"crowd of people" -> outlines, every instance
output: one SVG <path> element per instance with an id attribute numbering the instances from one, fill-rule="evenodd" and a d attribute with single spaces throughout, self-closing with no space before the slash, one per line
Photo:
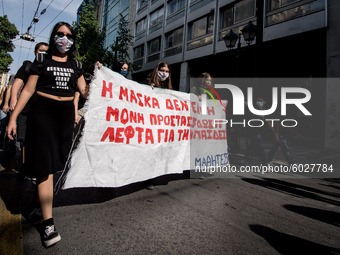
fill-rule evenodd
<path id="1" fill-rule="evenodd" d="M 50 36 L 49 43 L 37 43 L 34 50 L 35 58 L 34 62 L 24 61 L 17 73 L 11 77 L 8 83 L 2 89 L 0 98 L 1 108 L 1 127 L 0 134 L 2 146 L 5 140 L 11 142 L 16 141 L 20 146 L 21 155 L 18 167 L 21 175 L 36 180 L 36 205 L 28 217 L 31 222 L 39 223 L 41 240 L 44 247 L 49 247 L 60 241 L 61 237 L 55 226 L 53 218 L 53 198 L 54 194 L 53 183 L 53 174 L 63 169 L 72 144 L 73 139 L 83 123 L 84 103 L 88 95 L 91 74 L 84 73 L 80 63 L 75 58 L 76 42 L 73 28 L 68 23 L 60 22 L 54 26 Z M 150 75 L 149 85 L 153 87 L 172 89 L 169 65 L 161 61 Z M 122 76 L 127 77 L 129 67 L 127 61 L 119 61 L 115 68 Z M 103 65 L 98 61 L 98 69 Z"/>
<path id="2" fill-rule="evenodd" d="M 3 145 L 5 134 L 5 128 L 7 127 L 6 133 L 9 141 L 17 141 L 20 145 L 21 150 L 20 165 L 20 172 L 31 178 L 36 178 L 37 189 L 36 204 L 28 218 L 36 217 L 40 218 L 42 244 L 46 247 L 50 247 L 60 241 L 61 237 L 55 226 L 53 218 L 53 174 L 63 169 L 74 138 L 84 123 L 84 104 L 89 92 L 89 84 L 93 75 L 84 72 L 79 62 L 75 60 L 76 42 L 73 29 L 68 23 L 60 22 L 54 26 L 50 36 L 49 43 L 38 43 L 34 50 L 35 58 L 34 62 L 24 61 L 16 75 L 12 76 L 7 86 L 2 89 L 0 98 L 1 108 L 1 118 L 0 141 Z M 165 61 L 160 61 L 146 79 L 147 83 L 153 88 L 173 89 L 170 66 Z M 119 62 L 114 71 L 118 72 L 125 77 L 128 77 L 129 67 L 128 62 L 124 60 Z M 277 148 L 285 146 L 284 138 L 276 132 L 276 141 L 269 156 L 272 158 Z M 201 80 L 212 87 L 212 76 L 208 73 L 202 73 Z M 147 189 L 153 189 L 153 179 L 145 182 Z M 259 135 L 254 134 L 254 141 L 258 141 L 260 147 L 264 146 L 259 139 Z M 98 61 L 98 69 L 103 65 Z M 197 96 L 201 97 L 202 93 L 198 91 Z M 262 155 L 264 161 L 268 158 Z M 288 149 L 284 152 L 289 155 Z"/>

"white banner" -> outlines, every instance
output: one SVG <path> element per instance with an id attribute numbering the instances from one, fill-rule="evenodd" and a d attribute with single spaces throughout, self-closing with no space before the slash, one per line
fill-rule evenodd
<path id="1" fill-rule="evenodd" d="M 85 123 L 81 139 L 72 155 L 69 171 L 67 173 L 63 189 L 78 187 L 118 187 L 172 173 L 181 173 L 185 170 L 194 169 L 196 165 L 202 166 L 210 164 L 227 164 L 227 146 L 225 126 L 213 127 L 213 119 L 225 119 L 225 113 L 220 106 L 209 106 L 212 100 L 208 100 L 208 110 L 206 115 L 201 114 L 200 102 L 195 94 L 190 98 L 190 94 L 171 90 L 154 88 L 129 80 L 105 67 L 104 67 L 95 71 L 95 79 L 91 82 L 89 95 L 86 106 Z"/>

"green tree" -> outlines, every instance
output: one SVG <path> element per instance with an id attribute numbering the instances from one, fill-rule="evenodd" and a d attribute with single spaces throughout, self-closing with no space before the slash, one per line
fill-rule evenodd
<path id="1" fill-rule="evenodd" d="M 9 65 L 13 62 L 13 58 L 11 56 L 8 52 L 13 52 L 13 51 L 15 47 L 12 41 L 19 33 L 19 32 L 14 24 L 10 23 L 6 15 L 0 17 L 0 73 L 7 72 L 8 70 Z"/>
<path id="2" fill-rule="evenodd" d="M 76 59 L 82 62 L 83 68 L 85 72 L 91 72 L 94 65 L 97 61 L 103 62 L 106 51 L 103 47 L 103 45 L 105 34 L 104 30 L 101 31 L 95 14 L 95 8 L 92 0 L 87 4 L 83 3 L 78 24 L 74 23 L 74 29 L 77 35 L 77 49 L 76 47 L 77 52 Z"/>
<path id="3" fill-rule="evenodd" d="M 121 13 L 119 21 L 116 40 L 112 46 L 110 47 L 110 51 L 107 51 L 107 53 L 104 61 L 105 65 L 112 69 L 115 69 L 115 65 L 116 65 L 118 60 L 129 60 L 129 47 L 132 46 L 133 37 L 129 28 L 129 23 Z"/>

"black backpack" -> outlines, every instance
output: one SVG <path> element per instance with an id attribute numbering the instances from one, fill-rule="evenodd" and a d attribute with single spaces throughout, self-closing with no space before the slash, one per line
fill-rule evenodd
<path id="1" fill-rule="evenodd" d="M 73 69 L 77 70 L 82 69 L 82 63 L 80 61 L 73 59 L 71 63 L 72 63 L 72 65 Z M 35 58 L 37 62 L 42 63 L 43 63 L 45 59 L 46 53 L 36 53 L 36 58 Z M 28 70 L 29 72 L 30 64 L 29 66 Z"/>
<path id="2" fill-rule="evenodd" d="M 32 62 L 28 61 L 27 60 L 27 64 L 25 68 L 25 71 L 29 76 L 30 72 L 30 68 L 32 64 Z"/>

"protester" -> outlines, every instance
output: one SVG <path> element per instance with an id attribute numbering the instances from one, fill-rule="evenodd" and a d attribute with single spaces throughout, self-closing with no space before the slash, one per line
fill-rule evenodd
<path id="1" fill-rule="evenodd" d="M 205 85 L 212 86 L 213 88 L 213 84 L 212 79 L 213 79 L 211 74 L 207 72 L 204 72 L 200 74 L 201 82 L 203 86 Z"/>
<path id="2" fill-rule="evenodd" d="M 293 164 L 293 159 L 288 146 L 287 142 L 283 133 L 281 129 L 280 131 L 280 124 L 277 122 L 275 122 L 273 130 L 274 130 L 274 134 L 275 138 L 267 157 L 268 162 L 272 162 L 273 159 L 276 152 L 278 148 L 281 148 L 282 152 L 283 153 L 288 164 Z"/>
<path id="3" fill-rule="evenodd" d="M 32 65 L 30 71 L 31 74 L 20 96 L 9 122 L 7 130 L 8 136 L 11 140 L 16 133 L 16 119 L 30 98 L 32 97 L 31 106 L 27 122 L 26 139 L 26 153 L 25 168 L 29 176 L 37 178 L 38 195 L 43 219 L 41 231 L 41 238 L 43 246 L 48 247 L 60 241 L 61 238 L 55 227 L 52 213 L 53 199 L 53 174 L 57 171 L 63 169 L 72 141 L 73 126 L 75 117 L 73 98 L 77 86 L 83 97 L 87 97 L 88 89 L 83 75 L 83 71 L 77 67 L 76 63 L 73 59 L 75 54 L 75 37 L 73 29 L 68 23 L 62 22 L 58 22 L 54 27 L 50 36 L 48 54 L 43 61 L 42 64 L 36 61 Z"/>
<path id="4" fill-rule="evenodd" d="M 127 62 L 125 61 L 124 61 L 121 67 L 120 74 L 126 78 L 127 78 L 128 73 L 128 69 L 129 67 Z"/>
<path id="5" fill-rule="evenodd" d="M 113 71 L 120 73 L 120 74 L 126 78 L 127 78 L 128 74 L 128 72 L 129 66 L 127 61 L 125 60 L 120 60 L 116 63 L 115 67 Z"/>
<path id="6" fill-rule="evenodd" d="M 10 106 L 10 110 L 13 111 L 16 105 L 18 97 L 23 88 L 26 84 L 29 77 L 29 72 L 32 62 L 30 61 L 24 61 L 22 65 L 19 69 L 14 78 L 15 78 L 12 88 L 11 95 Z M 29 108 L 30 103 L 29 101 L 21 112 L 18 117 L 17 124 L 17 141 L 20 142 L 22 159 L 21 157 L 21 164 L 23 164 L 25 159 L 25 140 L 26 124 Z M 48 44 L 44 42 L 41 42 L 36 44 L 34 51 L 34 56 L 38 53 L 45 53 L 48 49 Z"/>
<path id="7" fill-rule="evenodd" d="M 149 76 L 149 85 L 153 88 L 155 87 L 169 89 L 173 89 L 171 80 L 171 76 L 170 67 L 166 62 L 162 61 L 158 62 L 152 72 Z M 149 190 L 153 190 L 154 189 L 155 179 L 151 179 L 144 182 L 145 187 Z"/>
<path id="8" fill-rule="evenodd" d="M 149 84 L 150 85 L 154 88 L 155 87 L 169 89 L 173 90 L 171 79 L 171 73 L 169 65 L 166 62 L 162 61 L 160 62 L 157 63 L 157 64 L 150 75 Z"/>
<path id="9" fill-rule="evenodd" d="M 249 155 L 252 154 L 257 154 L 261 161 L 261 164 L 266 165 L 273 165 L 267 157 L 266 152 L 265 142 L 265 137 L 270 137 L 272 138 L 275 133 L 274 129 L 271 125 L 271 122 L 265 120 L 263 116 L 259 116 L 263 121 L 264 125 L 260 127 L 248 127 L 247 129 L 247 133 L 250 137 L 251 143 L 249 147 L 247 144 L 246 157 L 248 159 L 249 159 Z M 256 100 L 256 106 L 253 106 L 259 110 L 263 110 L 267 108 L 266 107 L 267 102 L 263 96 L 258 96 Z M 248 164 L 245 160 L 243 164 Z M 259 117 L 258 115 L 257 118 L 259 118 Z M 252 116 L 247 116 L 250 117 Z"/>
<path id="10" fill-rule="evenodd" d="M 207 73 L 208 72 L 204 72 L 200 74 L 200 78 L 199 82 L 198 87 L 194 87 L 194 92 L 198 97 L 201 102 L 202 98 L 202 95 L 206 93 L 205 91 L 200 88 L 202 88 L 206 90 L 210 91 L 209 87 L 207 86 L 213 86 L 212 79 L 212 78 L 211 74 Z"/>

